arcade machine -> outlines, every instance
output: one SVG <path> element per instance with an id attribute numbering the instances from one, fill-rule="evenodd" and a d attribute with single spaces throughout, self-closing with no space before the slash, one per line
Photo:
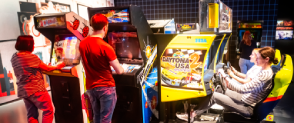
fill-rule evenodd
<path id="1" fill-rule="evenodd" d="M 119 61 L 122 65 L 125 70 L 125 73 L 120 75 L 116 74 L 113 70 L 113 75 L 116 85 L 117 101 L 112 120 L 113 123 L 147 123 L 150 121 L 158 121 L 158 88 L 156 64 L 153 64 L 157 54 L 157 48 L 156 41 L 153 34 L 141 9 L 137 6 L 130 5 L 132 6 L 120 7 L 92 8 L 88 8 L 89 20 L 95 14 L 100 13 L 105 15 L 108 19 L 109 24 L 107 37 L 104 40 L 108 42 L 114 49 L 116 53 L 117 57 Z"/>
<path id="2" fill-rule="evenodd" d="M 282 55 L 283 54 L 294 54 L 293 50 L 292 49 L 293 44 L 294 46 L 293 37 L 293 21 L 291 20 L 278 20 L 277 23 L 276 32 L 275 45 L 275 49 L 279 49 Z"/>
<path id="3" fill-rule="evenodd" d="M 199 2 L 200 18 L 199 17 L 200 30 L 198 33 L 190 34 L 155 34 L 158 44 L 158 55 L 160 59 L 157 63 L 161 66 L 158 69 L 158 79 L 160 86 L 160 113 L 160 121 L 168 122 L 170 119 L 175 120 L 176 112 L 180 110 L 175 109 L 173 102 L 180 102 L 184 100 L 196 99 L 199 98 L 200 100 L 210 95 L 215 91 L 211 80 L 215 72 L 215 68 L 217 61 L 221 61 L 224 49 L 231 35 L 232 29 L 232 10 L 230 8 L 220 1 L 208 0 L 203 0 Z M 190 113 L 188 112 L 191 108 L 185 109 L 186 118 L 190 123 Z"/>
<path id="4" fill-rule="evenodd" d="M 240 53 L 239 50 L 239 46 L 243 38 L 243 36 L 245 32 L 246 31 L 250 31 L 252 36 L 252 39 L 256 41 L 257 43 L 258 48 L 260 48 L 260 44 L 262 35 L 263 21 L 238 21 L 238 31 L 237 35 L 238 39 L 236 43 L 237 48 L 237 52 L 238 54 Z"/>
<path id="5" fill-rule="evenodd" d="M 92 32 L 92 30 L 87 21 L 78 15 L 73 12 L 69 12 L 65 13 L 49 14 L 38 15 L 34 17 L 35 27 L 36 29 L 52 42 L 51 52 L 51 56 L 50 60 L 52 65 L 62 61 L 67 65 L 60 70 L 56 70 L 49 72 L 43 72 L 49 76 L 53 103 L 55 108 L 55 123 L 84 123 L 83 116 L 81 100 L 81 94 L 83 94 L 83 84 L 80 80 L 82 75 L 79 71 L 81 71 L 80 56 L 79 49 L 78 51 L 80 41 L 82 40 Z"/>

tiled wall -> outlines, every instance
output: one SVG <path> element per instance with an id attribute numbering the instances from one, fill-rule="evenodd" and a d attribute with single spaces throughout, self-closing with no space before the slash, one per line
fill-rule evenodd
<path id="1" fill-rule="evenodd" d="M 152 20 L 164 19 L 168 19 L 175 18 L 175 22 L 178 23 L 194 23 L 198 22 L 198 0 L 115 0 L 115 6 L 126 6 L 131 4 L 133 5 L 137 5 L 141 7 L 147 19 Z"/>
<path id="2" fill-rule="evenodd" d="M 237 40 L 237 34 L 236 36 L 237 26 L 237 21 L 240 20 L 264 20 L 264 24 L 263 29 L 261 46 L 274 46 L 275 34 L 276 25 L 277 21 L 277 13 L 278 7 L 277 0 L 222 0 L 224 3 L 233 9 L 233 22 L 234 20 L 233 33 L 232 40 Z"/>
<path id="3" fill-rule="evenodd" d="M 237 33 L 236 35 L 237 27 L 237 20 L 264 20 L 264 24 L 263 31 L 261 46 L 273 46 L 274 44 L 273 42 L 275 38 L 275 31 L 277 16 L 277 0 L 221 0 L 226 4 L 233 9 L 233 16 L 234 26 L 232 39 L 233 41 L 237 40 Z M 151 20 L 160 19 L 166 19 L 175 18 L 175 23 L 191 23 L 198 22 L 198 4 L 199 0 L 115 0 L 115 6 L 126 6 L 131 4 L 140 6 L 143 10 L 147 19 Z"/>
<path id="4" fill-rule="evenodd" d="M 277 18 L 277 14 L 278 4 L 277 0 L 220 0 L 222 1 L 231 8 L 233 9 L 233 34 L 230 42 L 229 53 L 230 51 L 229 59 L 232 63 L 236 58 L 236 45 L 235 43 L 237 39 L 237 20 L 264 20 L 264 23 L 262 37 L 261 46 L 270 46 L 274 47 L 275 31 Z M 167 19 L 174 18 L 176 23 L 193 23 L 198 22 L 198 4 L 199 0 L 115 0 L 115 6 L 126 6 L 131 4 L 141 6 L 145 14 L 146 18 L 150 20 L 163 19 Z"/>

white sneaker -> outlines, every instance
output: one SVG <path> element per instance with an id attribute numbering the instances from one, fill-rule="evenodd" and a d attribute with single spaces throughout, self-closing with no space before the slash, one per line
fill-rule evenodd
<path id="1" fill-rule="evenodd" d="M 188 121 L 188 114 L 186 113 L 176 113 L 177 118 L 182 119 L 180 120 Z"/>

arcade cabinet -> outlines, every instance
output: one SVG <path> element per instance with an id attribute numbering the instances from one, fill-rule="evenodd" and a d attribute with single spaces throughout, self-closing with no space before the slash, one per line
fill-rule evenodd
<path id="1" fill-rule="evenodd" d="M 120 7 L 92 8 L 88 8 L 89 20 L 90 20 L 92 16 L 98 13 L 104 14 L 108 19 L 109 24 L 108 29 L 108 34 L 104 40 L 108 42 L 114 49 L 116 53 L 117 57 L 119 61 L 122 65 L 126 73 L 120 75 L 116 74 L 113 70 L 113 76 L 115 81 L 116 87 L 117 97 L 117 101 L 112 120 L 113 123 L 147 123 L 151 120 L 155 120 L 158 119 L 158 102 L 157 73 L 157 69 L 152 69 L 152 72 L 150 72 L 150 68 L 156 68 L 156 65 L 153 64 L 156 57 L 157 50 L 156 41 L 153 34 L 141 9 L 137 6 L 130 5 L 132 6 Z"/>
<path id="2" fill-rule="evenodd" d="M 170 119 L 175 120 L 176 112 L 179 111 L 172 102 L 179 102 L 192 99 L 203 98 L 207 97 L 214 92 L 214 87 L 211 80 L 215 72 L 215 68 L 217 61 L 221 61 L 223 52 L 232 32 L 232 10 L 230 8 L 220 1 L 216 2 L 213 0 L 204 0 L 199 2 L 200 18 L 200 32 L 192 34 L 154 34 L 158 42 L 158 53 L 159 59 L 158 63 L 160 66 L 158 69 L 158 79 L 160 86 L 160 115 L 160 121 L 168 122 Z M 185 113 L 190 117 L 189 109 Z M 190 118 L 187 118 L 189 123 Z"/>
<path id="3" fill-rule="evenodd" d="M 293 21 L 291 20 L 278 20 L 277 23 L 276 32 L 275 45 L 275 49 L 279 49 L 281 52 L 281 54 L 294 54 L 292 47 L 294 45 L 293 34 Z"/>
<path id="4" fill-rule="evenodd" d="M 250 31 L 252 36 L 252 39 L 256 41 L 257 43 L 258 48 L 260 48 L 260 44 L 262 35 L 263 21 L 238 21 L 238 29 L 237 34 L 238 39 L 236 43 L 237 49 L 237 53 L 239 53 L 239 47 L 244 35 L 245 31 Z"/>
<path id="5" fill-rule="evenodd" d="M 52 42 L 51 52 L 51 56 L 50 60 L 52 65 L 62 61 L 67 65 L 60 70 L 56 70 L 49 72 L 43 72 L 49 76 L 53 103 L 55 108 L 55 123 L 84 123 L 83 116 L 81 100 L 81 94 L 83 94 L 83 84 L 80 80 L 79 76 L 83 76 L 78 72 L 82 70 L 81 69 L 80 61 L 79 44 L 81 40 L 82 40 L 92 32 L 92 30 L 89 26 L 89 22 L 84 19 L 78 15 L 73 12 L 66 12 L 68 13 L 48 14 L 38 15 L 34 17 L 35 27 L 36 29 Z"/>

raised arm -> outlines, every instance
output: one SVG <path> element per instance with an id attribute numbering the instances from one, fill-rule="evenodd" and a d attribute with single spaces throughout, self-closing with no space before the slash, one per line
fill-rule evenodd
<path id="1" fill-rule="evenodd" d="M 270 73 L 264 72 L 259 73 L 255 78 L 254 78 L 249 82 L 245 84 L 242 85 L 232 82 L 232 79 L 229 79 L 227 76 L 225 80 L 227 81 L 228 88 L 230 88 L 230 89 L 239 93 L 245 94 L 248 93 L 259 93 L 263 91 L 263 88 L 264 84 L 272 78 L 272 74 Z"/>
<path id="2" fill-rule="evenodd" d="M 228 70 L 228 72 L 229 76 L 230 76 L 234 79 L 243 84 L 247 83 L 251 81 L 251 79 L 249 76 L 247 79 L 245 75 L 244 79 L 242 76 L 242 78 L 235 75 L 237 74 L 232 74 L 234 73 L 230 70 Z"/>
<path id="3" fill-rule="evenodd" d="M 49 66 L 42 62 L 41 62 L 39 66 L 40 69 L 44 71 L 50 71 L 63 68 L 65 65 L 63 62 L 59 63 L 55 66 Z"/>
<path id="4" fill-rule="evenodd" d="M 227 71 L 230 72 L 232 71 L 234 74 L 235 75 L 238 77 L 243 78 L 241 79 L 245 79 L 246 78 L 246 74 L 241 73 L 237 71 L 234 67 L 231 66 L 231 71 Z M 230 74 L 229 75 L 232 77 Z"/>

